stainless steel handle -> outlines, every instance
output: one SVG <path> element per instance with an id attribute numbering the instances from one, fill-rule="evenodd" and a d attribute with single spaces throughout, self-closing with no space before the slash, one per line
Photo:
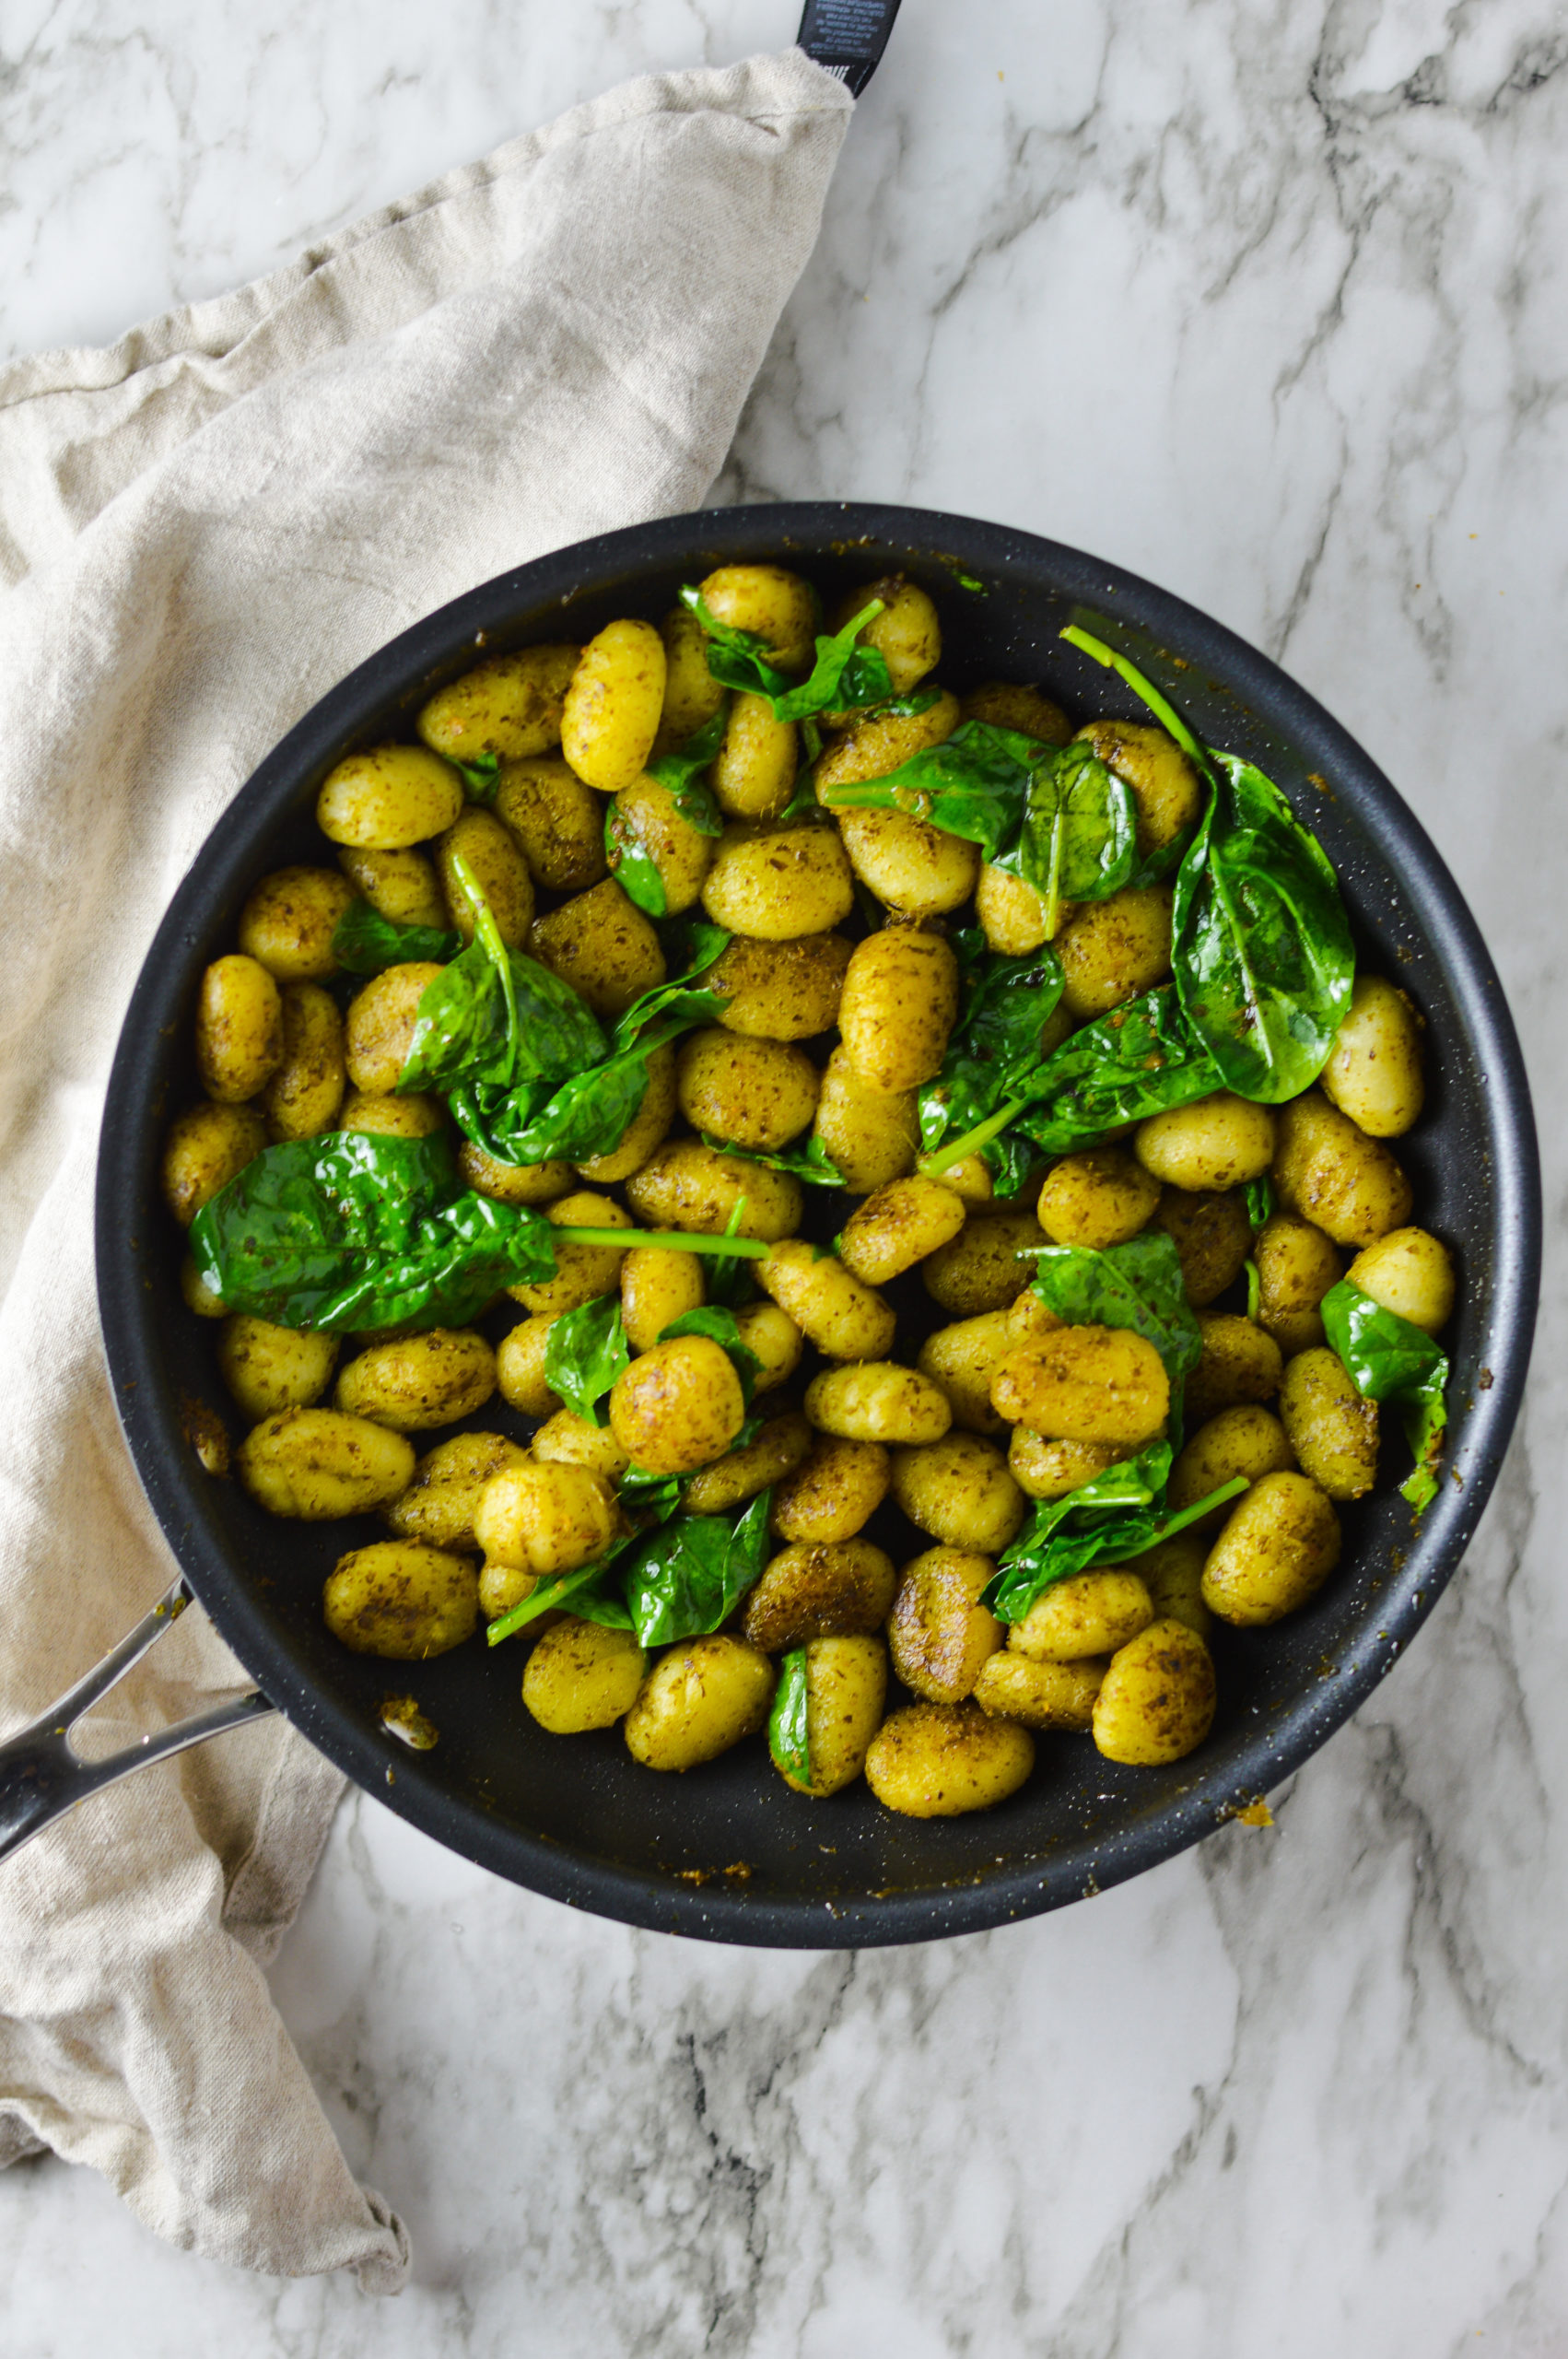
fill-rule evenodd
<path id="1" fill-rule="evenodd" d="M 898 10 L 899 0 L 807 0 L 797 41 L 809 55 L 845 83 L 856 99 L 862 93 L 880 62 Z"/>
<path id="2" fill-rule="evenodd" d="M 192 1600 L 183 1580 L 178 1580 L 124 1639 L 34 1722 L 0 1744 L 0 1860 L 5 1859 L 56 1818 L 92 1793 L 143 1766 L 180 1753 L 231 1728 L 250 1724 L 276 1708 L 258 1691 L 227 1701 L 151 1735 L 102 1761 L 84 1762 L 69 1742 L 74 1724 L 169 1630 Z"/>

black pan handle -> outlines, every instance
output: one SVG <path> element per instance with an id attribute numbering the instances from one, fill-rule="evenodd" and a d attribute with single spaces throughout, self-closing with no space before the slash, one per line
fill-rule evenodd
<path id="1" fill-rule="evenodd" d="M 883 55 L 898 9 L 899 0 L 807 0 L 797 41 L 813 59 L 845 83 L 856 99 L 863 92 Z"/>
<path id="2" fill-rule="evenodd" d="M 98 1762 L 85 1762 L 70 1744 L 70 1729 L 164 1634 L 192 1601 L 183 1580 L 178 1580 L 128 1636 L 36 1721 L 0 1744 L 0 1860 L 81 1800 L 142 1766 L 170 1757 L 228 1729 L 252 1723 L 275 1708 L 258 1690 L 231 1699 L 140 1740 L 136 1744 Z"/>

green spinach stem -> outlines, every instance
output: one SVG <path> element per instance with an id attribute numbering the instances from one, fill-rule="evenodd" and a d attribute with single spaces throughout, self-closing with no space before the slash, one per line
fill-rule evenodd
<path id="1" fill-rule="evenodd" d="M 920 1158 L 918 1168 L 922 1177 L 936 1178 L 987 1144 L 1001 1133 L 1028 1102 L 1025 1097 L 1007 1099 L 992 1115 L 952 1144 L 942 1147 L 939 1153 Z"/>
<path id="2" fill-rule="evenodd" d="M 563 1240 L 624 1250 L 631 1247 L 705 1253 L 726 1257 L 763 1259 L 773 1250 L 766 1241 L 736 1236 L 698 1235 L 682 1232 L 649 1232 L 632 1228 L 579 1226 L 574 1225 L 558 1230 Z"/>

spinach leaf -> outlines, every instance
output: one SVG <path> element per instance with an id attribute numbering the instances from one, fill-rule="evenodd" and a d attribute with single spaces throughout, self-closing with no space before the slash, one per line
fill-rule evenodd
<path id="1" fill-rule="evenodd" d="M 616 1491 L 624 1510 L 640 1532 L 665 1521 L 679 1509 L 686 1478 L 676 1474 L 658 1475 L 633 1465 L 621 1475 Z"/>
<path id="2" fill-rule="evenodd" d="M 884 660 L 875 650 L 855 646 L 859 632 L 883 611 L 883 602 L 873 598 L 837 634 L 815 638 L 815 662 L 806 680 L 796 684 L 771 661 L 771 649 L 760 636 L 722 623 L 710 613 L 696 587 L 687 584 L 680 593 L 681 600 L 696 617 L 707 638 L 709 674 L 727 687 L 767 698 L 777 721 L 795 723 L 827 710 L 839 710 L 885 702 L 892 695 L 892 681 Z"/>
<path id="3" fill-rule="evenodd" d="M 1049 769 L 1059 749 L 1019 733 L 977 721 L 966 721 L 940 745 L 922 749 L 882 777 L 839 785 L 819 798 L 828 809 L 873 808 L 895 810 L 979 844 L 987 860 L 994 863 L 1005 846 L 1017 843 L 1036 767 Z"/>
<path id="4" fill-rule="evenodd" d="M 518 1083 L 561 1077 L 605 1055 L 604 1032 L 587 1004 L 572 988 L 539 963 L 507 948 L 482 892 L 460 854 L 453 864 L 475 910 L 474 940 L 422 992 L 410 1047 L 396 1086 L 400 1093 L 450 1088 L 457 1083 L 505 1091 Z"/>
<path id="5" fill-rule="evenodd" d="M 602 1558 L 552 1580 L 542 1580 L 528 1596 L 487 1625 L 486 1641 L 492 1648 L 545 1613 L 565 1606 L 575 1616 L 628 1631 L 634 1625 L 624 1598 L 624 1572 L 618 1562 L 636 1543 L 638 1535 L 623 1536 Z"/>
<path id="6" fill-rule="evenodd" d="M 1235 755 L 1204 746 L 1163 695 L 1124 657 L 1074 625 L 1060 634 L 1084 652 L 1117 670 L 1201 769 L 1211 786 L 1208 808 L 1176 874 L 1172 965 L 1183 1009 L 1196 1036 L 1209 1048 L 1224 1086 L 1258 1103 L 1281 1103 L 1309 1086 L 1326 1063 L 1350 1001 L 1354 975 L 1353 947 L 1334 871 L 1315 837 L 1297 821 L 1281 792 L 1254 766 Z"/>
<path id="7" fill-rule="evenodd" d="M 597 1426 L 604 1423 L 598 1405 L 630 1363 L 618 1296 L 599 1297 L 557 1319 L 550 1328 L 544 1356 L 544 1381 L 574 1413 Z"/>
<path id="8" fill-rule="evenodd" d="M 1432 1336 L 1377 1303 L 1347 1279 L 1331 1287 L 1319 1306 L 1329 1342 L 1362 1397 L 1398 1405 L 1416 1466 L 1401 1488 L 1401 1495 L 1419 1514 L 1430 1504 L 1438 1490 L 1436 1469 L 1446 1428 L 1445 1388 L 1450 1371 L 1448 1358 Z"/>
<path id="9" fill-rule="evenodd" d="M 710 1148 L 736 1161 L 751 1163 L 791 1175 L 809 1185 L 842 1187 L 846 1184 L 841 1172 L 817 1137 L 813 1137 L 803 1149 L 771 1152 L 744 1147 L 701 1132 L 702 1142 Z"/>
<path id="10" fill-rule="evenodd" d="M 607 804 L 603 827 L 603 843 L 606 862 L 612 874 L 635 905 L 655 919 L 667 915 L 668 898 L 661 872 L 630 820 L 623 811 L 617 796 Z"/>
<path id="11" fill-rule="evenodd" d="M 479 753 L 465 762 L 445 757 L 461 774 L 468 799 L 477 804 L 488 805 L 494 803 L 497 790 L 499 760 L 495 753 Z"/>
<path id="12" fill-rule="evenodd" d="M 1065 986 L 1059 960 L 1048 946 L 1019 957 L 988 952 L 982 930 L 972 927 L 952 937 L 960 967 L 963 992 L 960 1014 L 937 1077 L 919 1090 L 918 1108 L 925 1171 L 934 1176 L 969 1150 L 966 1135 L 991 1115 L 1002 1101 L 1017 1094 L 1040 1062 L 1040 1035 Z M 952 1132 L 965 1134 L 957 1151 L 931 1160 L 938 1147 Z"/>
<path id="13" fill-rule="evenodd" d="M 1187 1508 L 1170 1514 L 1161 1505 L 1171 1462 L 1170 1444 L 1162 1440 L 1058 1500 L 1036 1502 L 1028 1524 L 1002 1555 L 981 1600 L 999 1619 L 1012 1625 L 1023 1620 L 1041 1594 L 1055 1582 L 1101 1563 L 1123 1562 L 1170 1537 L 1248 1486 L 1240 1474 Z"/>
<path id="14" fill-rule="evenodd" d="M 1053 1156 L 1097 1144 L 1125 1125 L 1211 1094 L 1223 1085 L 1209 1052 L 1187 1026 L 1173 985 L 1163 985 L 1073 1033 L 1052 1055 L 1030 1068 L 1007 1074 L 1002 1102 L 977 1124 L 922 1158 L 919 1168 L 934 1178 L 972 1152 L 983 1152 L 1010 1131 L 1038 1152 Z"/>
<path id="15" fill-rule="evenodd" d="M 450 1140 L 440 1133 L 415 1140 L 342 1132 L 268 1147 L 212 1199 L 193 1225 L 190 1242 L 196 1265 L 228 1308 L 286 1326 L 334 1332 L 368 1330 L 415 1320 L 424 1325 L 467 1323 L 507 1284 L 547 1278 L 555 1269 L 553 1232 L 542 1215 L 461 1191 Z"/>
<path id="16" fill-rule="evenodd" d="M 768 1724 L 768 1745 L 773 1761 L 784 1774 L 804 1786 L 811 1782 L 807 1665 L 807 1651 L 803 1646 L 784 1654 Z"/>
<path id="17" fill-rule="evenodd" d="M 711 766 L 722 741 L 728 715 L 728 697 L 717 712 L 676 750 L 649 763 L 647 774 L 669 792 L 679 815 L 698 832 L 714 839 L 721 835 L 723 823 L 712 790 L 701 774 Z M 657 919 L 667 915 L 668 900 L 662 874 L 615 797 L 607 805 L 603 830 L 606 859 L 613 874 L 635 904 Z"/>
<path id="18" fill-rule="evenodd" d="M 649 763 L 648 774 L 671 793 L 684 818 L 700 832 L 715 838 L 721 834 L 723 823 L 710 787 L 704 782 L 700 774 L 710 767 L 720 751 L 728 720 L 727 698 L 713 717 L 674 751 Z"/>
<path id="19" fill-rule="evenodd" d="M 1165 1369 L 1175 1399 L 1201 1357 L 1203 1345 L 1199 1323 L 1187 1298 L 1180 1261 L 1173 1239 L 1164 1231 L 1150 1229 L 1105 1250 L 1056 1244 L 1036 1251 L 1035 1294 L 1068 1325 L 1093 1325 L 1134 1331 L 1153 1345 Z"/>
<path id="20" fill-rule="evenodd" d="M 568 1081 L 548 1073 L 540 1084 L 507 1087 L 477 1075 L 449 1089 L 448 1101 L 454 1121 L 481 1150 L 505 1164 L 528 1165 L 557 1158 L 577 1163 L 614 1151 L 639 1109 L 648 1086 L 648 1061 L 656 1050 L 696 1025 L 715 1020 L 728 1003 L 728 995 L 695 987 L 693 980 L 713 965 L 731 938 L 723 929 L 694 926 L 694 964 L 684 976 L 650 988 L 617 1021 L 605 1056 L 603 1032 L 599 1032 L 598 1059 L 583 1058 Z"/>
<path id="21" fill-rule="evenodd" d="M 341 967 L 354 974 L 371 976 L 398 964 L 420 962 L 448 963 L 462 951 L 462 939 L 456 933 L 401 922 L 386 917 L 358 898 L 351 903 L 335 927 L 331 945 L 332 954 Z"/>
<path id="22" fill-rule="evenodd" d="M 1014 1117 L 1018 1129 L 1046 1153 L 1058 1154 L 1095 1143 L 1123 1125 L 1211 1094 L 1223 1085 L 1210 1052 L 1187 1024 L 1174 985 L 1161 985 L 1077 1031 L 1028 1077 L 1028 1106 Z"/>
<path id="23" fill-rule="evenodd" d="M 1002 854 L 997 864 L 1021 874 L 1045 898 L 1047 940 L 1059 931 L 1062 904 L 1104 899 L 1130 883 L 1136 858 L 1137 804 L 1130 786 L 1078 740 L 1053 750 L 1053 760 L 1033 772 L 1022 831 L 1015 851 Z"/>
<path id="24" fill-rule="evenodd" d="M 762 1371 L 763 1362 L 743 1341 L 732 1311 L 722 1305 L 708 1304 L 678 1316 L 660 1331 L 659 1343 L 691 1335 L 700 1335 L 719 1343 L 731 1359 L 741 1383 L 744 1406 L 750 1408 L 755 1379 Z M 742 1447 L 739 1438 L 733 1447 Z"/>
<path id="25" fill-rule="evenodd" d="M 638 1551 L 626 1571 L 626 1599 L 634 1628 L 645 1648 L 716 1632 L 761 1575 L 768 1546 L 767 1524 L 772 1493 L 766 1489 L 751 1501 L 733 1523 L 724 1517 L 677 1516 Z"/>
<path id="26" fill-rule="evenodd" d="M 1214 753 L 1222 779 L 1176 879 L 1172 962 L 1185 1011 L 1195 1032 L 1207 1043 L 1226 1086 L 1255 1102 L 1278 1104 L 1309 1087 L 1326 1063 L 1351 1001 L 1355 957 L 1334 872 L 1314 836 L 1297 823 L 1280 791 L 1254 767 L 1227 753 Z"/>
<path id="27" fill-rule="evenodd" d="M 891 808 L 979 845 L 988 862 L 1025 877 L 1047 901 L 1047 935 L 1055 935 L 1063 901 L 1104 898 L 1130 881 L 1136 856 L 1137 805 L 1130 788 L 1079 740 L 1059 746 L 997 725 L 970 720 L 940 745 L 922 749 L 881 777 L 836 787 L 821 797 L 825 808 Z"/>

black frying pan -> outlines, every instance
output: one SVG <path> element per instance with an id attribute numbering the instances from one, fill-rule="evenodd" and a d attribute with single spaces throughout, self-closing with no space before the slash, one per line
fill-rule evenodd
<path id="1" fill-rule="evenodd" d="M 160 927 L 129 1009 L 109 1086 L 98 1193 L 98 1279 L 110 1365 L 128 1447 L 186 1580 L 263 1691 L 240 1714 L 277 1707 L 354 1779 L 441 1843 L 537 1891 L 634 1924 L 743 1942 L 825 1947 L 933 1939 L 1036 1913 L 1112 1884 L 1180 1850 L 1299 1766 L 1362 1701 L 1409 1642 L 1458 1563 L 1499 1470 L 1525 1378 L 1539 1281 L 1539 1187 L 1528 1093 L 1515 1034 L 1488 952 L 1453 881 L 1393 787 L 1324 710 L 1267 660 L 1181 601 L 1083 554 L 999 526 L 901 508 L 815 503 L 710 511 L 658 522 L 564 550 L 478 588 L 386 647 L 324 698 L 263 762 L 209 839 Z M 623 612 L 659 619 L 680 585 L 721 564 L 766 557 L 798 566 L 829 593 L 899 568 L 936 596 L 946 633 L 942 679 L 959 688 L 989 676 L 1037 680 L 1073 714 L 1141 711 L 1118 684 L 1057 638 L 1074 608 L 1144 661 L 1181 660 L 1179 698 L 1201 735 L 1258 761 L 1316 829 L 1338 870 L 1366 959 L 1407 986 L 1428 1019 L 1432 1093 L 1426 1117 L 1398 1148 L 1416 1183 L 1419 1215 L 1452 1243 L 1460 1269 L 1449 1472 L 1418 1533 L 1391 1485 L 1345 1513 L 1342 1567 L 1309 1609 L 1270 1630 L 1218 1634 L 1221 1713 L 1204 1747 L 1165 1770 L 1117 1768 L 1081 1739 L 1042 1739 L 1035 1778 L 1000 1809 L 956 1821 L 911 1822 L 887 1814 L 861 1784 L 823 1803 L 791 1794 L 768 1766 L 758 1738 L 688 1777 L 657 1777 L 633 1765 L 616 1731 L 563 1741 L 540 1731 L 520 1703 L 521 1649 L 471 1644 L 426 1665 L 386 1664 L 347 1653 L 322 1626 L 320 1584 L 339 1553 L 380 1535 L 373 1520 L 315 1527 L 271 1520 L 232 1484 L 205 1474 L 186 1437 L 192 1399 L 233 1414 L 216 1374 L 212 1326 L 184 1312 L 176 1284 L 182 1242 L 158 1199 L 158 1157 L 169 1116 L 197 1094 L 190 1041 L 197 978 L 230 945 L 245 891 L 268 868 L 323 855 L 310 814 L 323 775 L 353 746 L 410 731 L 416 706 L 485 651 L 591 632 Z M 19 1839 L 82 1783 L 49 1730 L 60 1711 L 0 1758 L 0 1841 Z M 411 1755 L 380 1724 L 382 1698 L 410 1688 L 442 1734 L 433 1753 Z M 211 1732 L 207 1724 L 169 1735 L 142 1758 Z M 492 1403 L 474 1423 L 523 1426 Z M 927 1545 L 906 1527 L 894 1549 Z"/>

